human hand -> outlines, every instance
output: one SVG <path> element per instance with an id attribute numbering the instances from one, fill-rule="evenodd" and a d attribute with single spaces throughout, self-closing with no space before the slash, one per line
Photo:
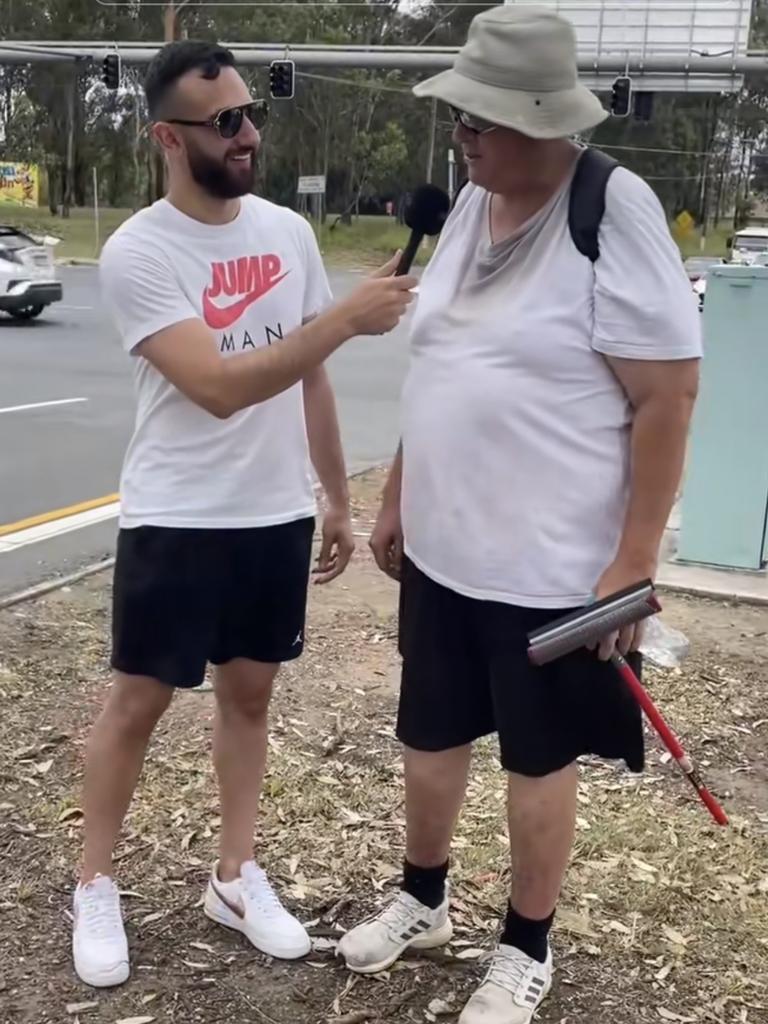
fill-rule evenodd
<path id="1" fill-rule="evenodd" d="M 635 562 L 631 563 L 618 558 L 605 571 L 598 582 L 595 591 L 596 600 L 608 597 L 622 590 L 655 576 L 657 566 L 655 561 Z M 616 650 L 623 655 L 638 650 L 642 642 L 646 622 L 641 621 L 608 634 L 598 644 L 592 645 L 592 649 L 597 646 L 599 660 L 609 661 Z"/>
<path id="2" fill-rule="evenodd" d="M 332 581 L 343 573 L 347 566 L 355 549 L 355 545 L 348 507 L 334 509 L 330 507 L 323 517 L 321 545 L 316 567 L 313 571 L 314 583 L 322 585 Z"/>
<path id="3" fill-rule="evenodd" d="M 399 503 L 385 501 L 381 507 L 369 541 L 369 545 L 378 566 L 382 571 L 396 581 L 400 580 L 404 544 Z"/>
<path id="4" fill-rule="evenodd" d="M 366 279 L 345 299 L 338 305 L 338 310 L 349 326 L 350 336 L 363 335 L 378 335 L 387 333 L 396 327 L 415 295 L 412 290 L 418 283 L 418 279 L 411 276 L 394 276 L 401 255 L 399 250 L 390 260 Z"/>

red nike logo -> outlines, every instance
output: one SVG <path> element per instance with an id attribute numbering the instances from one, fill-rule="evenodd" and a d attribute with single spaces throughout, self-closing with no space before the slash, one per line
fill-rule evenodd
<path id="1" fill-rule="evenodd" d="M 281 259 L 273 253 L 259 256 L 243 257 L 223 263 L 212 263 L 212 283 L 204 290 L 202 299 L 203 313 L 206 324 L 213 329 L 224 329 L 233 325 L 251 305 L 270 291 L 285 278 L 290 271 L 281 272 Z M 240 296 L 236 301 L 224 306 L 219 306 L 213 300 L 222 295 L 229 297 Z"/>

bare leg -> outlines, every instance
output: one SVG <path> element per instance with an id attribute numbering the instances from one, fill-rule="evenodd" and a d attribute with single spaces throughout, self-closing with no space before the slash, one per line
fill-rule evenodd
<path id="1" fill-rule="evenodd" d="M 440 752 L 424 752 L 406 748 L 404 754 L 405 772 L 407 836 L 406 856 L 409 862 L 420 867 L 434 867 L 444 864 L 449 856 L 450 844 L 464 797 L 471 756 L 471 745 L 467 745 Z"/>
<path id="2" fill-rule="evenodd" d="M 268 711 L 273 682 L 280 666 L 236 659 L 216 670 L 215 685 L 217 704 L 214 732 L 214 761 L 219 781 L 222 823 L 220 842 L 219 876 L 222 882 L 232 881 L 240 875 L 241 864 L 253 858 L 253 836 L 266 762 Z"/>
<path id="3" fill-rule="evenodd" d="M 508 811 L 512 866 L 511 905 L 521 916 L 534 920 L 542 920 L 552 913 L 558 900 L 564 875 L 569 861 L 575 829 L 577 782 L 577 766 L 573 764 L 558 772 L 541 778 L 529 778 L 512 774 L 508 775 Z"/>
<path id="4" fill-rule="evenodd" d="M 85 832 L 83 868 L 81 880 L 85 885 L 98 874 L 111 877 L 113 854 L 120 830 L 138 781 L 149 740 L 157 722 L 168 706 L 173 696 L 172 688 L 152 678 L 128 675 L 117 672 L 104 707 L 91 732 L 86 757 L 84 793 Z"/>

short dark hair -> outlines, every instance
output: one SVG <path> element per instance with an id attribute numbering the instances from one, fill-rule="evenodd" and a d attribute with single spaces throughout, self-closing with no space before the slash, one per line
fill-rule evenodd
<path id="1" fill-rule="evenodd" d="M 214 81 L 219 75 L 223 67 L 234 67 L 236 62 L 233 53 L 226 48 L 212 42 L 184 40 L 169 43 L 160 49 L 149 65 L 144 82 L 144 86 L 150 118 L 156 119 L 162 112 L 167 98 L 180 78 L 191 71 L 198 70 L 203 78 Z"/>

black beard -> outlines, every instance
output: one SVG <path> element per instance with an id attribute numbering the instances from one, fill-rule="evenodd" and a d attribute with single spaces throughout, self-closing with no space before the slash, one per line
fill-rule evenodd
<path id="1" fill-rule="evenodd" d="M 238 198 L 253 191 L 256 175 L 255 159 L 256 155 L 253 150 L 248 174 L 236 173 L 235 169 L 224 161 L 211 158 L 199 150 L 188 149 L 188 159 L 190 172 L 195 182 L 212 197 L 225 200 Z"/>

